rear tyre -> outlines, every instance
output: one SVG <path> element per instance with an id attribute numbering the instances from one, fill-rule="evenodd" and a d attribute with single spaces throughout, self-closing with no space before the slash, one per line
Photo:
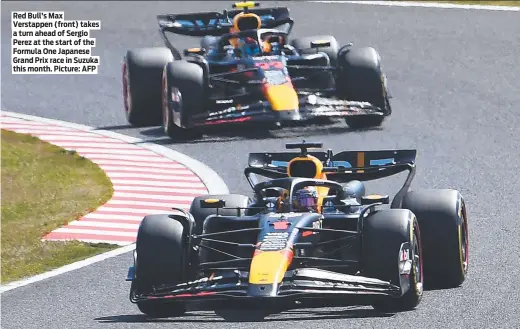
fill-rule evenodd
<path id="1" fill-rule="evenodd" d="M 200 113 L 204 111 L 205 97 L 203 71 L 201 67 L 195 64 L 182 60 L 168 63 L 164 68 L 162 78 L 162 123 L 165 134 L 174 140 L 190 140 L 201 136 L 200 132 L 194 128 L 187 128 L 190 124 L 192 115 Z"/>
<path id="2" fill-rule="evenodd" d="M 398 312 L 412 310 L 420 303 L 423 293 L 422 259 L 421 244 L 421 236 L 418 223 L 413 213 L 403 209 L 390 209 L 386 210 L 380 210 L 365 219 L 363 231 L 363 256 L 364 268 L 363 272 L 365 276 L 391 282 L 392 284 L 401 286 L 401 282 L 410 287 L 404 295 L 397 299 L 393 298 L 383 299 L 373 304 L 374 309 L 383 312 Z M 400 250 L 402 243 L 408 243 L 410 248 L 408 258 L 411 262 L 411 269 L 408 276 L 400 274 L 398 262 L 401 258 Z"/>
<path id="3" fill-rule="evenodd" d="M 124 59 L 122 71 L 123 97 L 126 119 L 132 125 L 137 127 L 161 125 L 161 106 L 162 102 L 161 97 L 161 77 L 164 65 L 174 59 L 169 49 L 165 48 L 144 48 L 138 49 L 128 50 Z"/>
<path id="4" fill-rule="evenodd" d="M 182 224 L 166 215 L 149 215 L 144 218 L 139 228 L 136 243 L 136 271 L 135 286 L 138 294 L 143 293 L 150 292 L 155 285 L 170 284 L 174 284 L 183 280 L 183 268 L 186 263 L 185 256 L 185 247 L 183 239 L 183 228 Z M 174 302 L 161 300 L 147 300 L 136 303 L 140 311 L 150 317 L 157 318 L 179 316 L 185 313 L 186 309 L 184 304 L 178 302 Z"/>
<path id="5" fill-rule="evenodd" d="M 453 288 L 461 285 L 465 280 L 468 269 L 469 254 L 468 221 L 465 202 L 459 191 L 448 189 L 440 189 L 436 190 L 424 190 L 408 192 L 404 198 L 402 207 L 413 211 L 416 215 L 422 230 L 424 255 L 424 269 L 428 288 Z"/>
<path id="6" fill-rule="evenodd" d="M 189 212 L 191 213 L 194 218 L 195 223 L 194 234 L 201 234 L 203 229 L 203 225 L 205 220 L 208 216 L 217 214 L 217 210 L 209 208 L 202 208 L 200 205 L 200 201 L 206 199 L 220 199 L 226 201 L 226 208 L 239 207 L 244 208 L 248 207 L 251 202 L 250 198 L 244 195 L 234 194 L 230 194 L 226 195 L 208 195 L 196 197 L 192 202 Z M 220 215 L 227 216 L 237 216 L 237 210 L 235 209 L 219 209 L 218 212 Z M 238 213 L 241 217 L 245 215 L 245 210 L 241 210 Z"/>
<path id="7" fill-rule="evenodd" d="M 383 112 L 383 116 L 370 117 L 356 116 L 352 116 L 345 118 L 347 125 L 352 128 L 356 129 L 376 127 L 382 124 L 386 116 L 391 115 L 391 109 L 387 93 L 386 78 L 381 68 L 379 55 L 375 49 L 370 47 L 364 48 L 347 48 L 338 54 L 338 67 L 336 85 L 338 96 L 346 100 L 368 102 L 380 108 Z"/>

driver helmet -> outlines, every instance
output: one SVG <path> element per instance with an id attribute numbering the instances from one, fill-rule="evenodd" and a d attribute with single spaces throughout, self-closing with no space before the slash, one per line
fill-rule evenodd
<path id="1" fill-rule="evenodd" d="M 317 211 L 318 195 L 317 190 L 313 187 L 306 187 L 295 192 L 292 202 L 293 204 L 293 208 L 297 211 Z"/>

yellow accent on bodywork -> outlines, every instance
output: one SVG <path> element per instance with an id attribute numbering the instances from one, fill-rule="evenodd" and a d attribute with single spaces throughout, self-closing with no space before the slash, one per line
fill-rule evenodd
<path id="1" fill-rule="evenodd" d="M 248 8 L 255 7 L 255 2 L 253 1 L 247 1 L 245 2 L 238 2 L 234 4 L 235 6 L 235 8 Z"/>
<path id="2" fill-rule="evenodd" d="M 322 162 L 317 158 L 311 155 L 306 155 L 308 156 L 298 157 L 294 158 L 290 160 L 288 165 L 287 168 L 287 173 L 289 177 L 294 177 L 291 173 L 291 165 L 295 162 L 313 162 L 316 168 L 316 171 L 313 178 L 318 179 L 322 178 L 322 174 L 323 166 Z"/>
<path id="3" fill-rule="evenodd" d="M 293 158 L 289 163 L 287 167 L 287 173 L 289 177 L 295 177 L 291 173 L 291 165 L 295 162 L 303 162 L 301 161 L 309 162 L 313 162 L 316 168 L 316 171 L 313 178 L 316 179 L 327 179 L 326 173 L 323 173 L 323 163 L 317 158 L 311 155 L 305 155 L 307 156 Z M 327 187 L 318 186 L 317 189 L 318 196 L 317 209 L 318 212 L 321 212 L 323 202 L 323 198 L 328 195 L 330 189 Z"/>
<path id="4" fill-rule="evenodd" d="M 251 263 L 249 275 L 249 284 L 267 284 L 280 283 L 282 280 L 292 259 L 292 251 L 287 249 L 277 251 L 266 251 L 257 253 L 253 258 Z"/>
<path id="5" fill-rule="evenodd" d="M 318 198 L 317 205 L 317 212 L 320 213 L 322 212 L 323 202 L 325 197 L 328 195 L 330 188 L 321 186 L 319 187 L 317 187 Z"/>
<path id="6" fill-rule="evenodd" d="M 270 85 L 265 88 L 265 95 L 270 104 L 272 109 L 276 111 L 297 110 L 299 107 L 299 103 L 298 96 L 296 92 L 291 84 L 287 83 L 287 84 L 272 86 L 274 85 Z"/>
<path id="7" fill-rule="evenodd" d="M 326 40 L 316 40 L 311 42 L 311 48 L 317 48 L 326 47 L 330 46 L 330 41 Z"/>
<path id="8" fill-rule="evenodd" d="M 369 194 L 371 195 L 366 195 L 365 198 L 373 200 L 376 199 L 384 198 L 383 197 L 382 195 L 374 194 Z"/>
<path id="9" fill-rule="evenodd" d="M 357 165 L 356 165 L 358 168 L 366 166 L 365 165 L 365 153 L 363 152 L 358 152 L 357 155 Z M 362 173 L 365 171 L 363 170 L 358 170 L 358 173 Z"/>

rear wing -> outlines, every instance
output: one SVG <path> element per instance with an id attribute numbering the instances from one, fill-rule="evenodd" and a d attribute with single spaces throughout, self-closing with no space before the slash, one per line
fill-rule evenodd
<path id="1" fill-rule="evenodd" d="M 157 18 L 161 33 L 168 32 L 180 35 L 197 37 L 208 36 L 220 36 L 229 33 L 232 26 L 232 21 L 235 16 L 244 11 L 240 10 L 230 10 L 222 13 L 216 12 L 205 12 L 195 13 L 158 15 Z M 291 18 L 287 7 L 275 7 L 271 8 L 261 8 L 249 9 L 249 13 L 257 14 L 261 20 L 261 28 L 272 29 L 280 26 L 284 24 L 290 24 L 289 33 L 294 23 L 293 19 Z"/>
<path id="2" fill-rule="evenodd" d="M 307 154 L 315 157 L 323 163 L 323 172 L 327 174 L 327 179 L 335 181 L 340 183 L 355 180 L 365 181 L 378 179 L 390 176 L 411 168 L 415 166 L 415 163 L 417 151 L 412 149 L 405 149 L 401 150 L 356 151 L 346 151 L 335 154 L 330 150 L 327 152 L 308 152 Z M 277 153 L 249 153 L 248 166 L 245 171 L 246 177 L 251 173 L 270 178 L 276 178 L 287 177 L 287 167 L 290 161 L 295 158 L 301 156 L 301 153 L 293 152 L 281 152 Z"/>
<path id="3" fill-rule="evenodd" d="M 325 152 L 308 152 L 307 148 L 322 148 L 322 143 L 295 143 L 285 145 L 289 149 L 300 148 L 302 152 L 258 153 L 249 153 L 248 167 L 243 171 L 253 190 L 259 182 L 259 176 L 265 178 L 272 179 L 288 177 L 288 166 L 291 160 L 296 159 L 293 163 L 309 163 L 315 176 L 320 176 L 325 172 L 327 180 L 339 183 L 344 183 L 354 180 L 365 181 L 374 180 L 394 175 L 407 170 L 408 174 L 402 186 L 392 199 L 391 208 L 400 208 L 404 197 L 409 189 L 416 172 L 415 164 L 417 151 L 413 149 L 366 151 L 346 151 L 335 154 L 330 149 Z M 323 168 L 319 168 L 317 161 L 322 163 Z M 313 156 L 317 159 L 309 158 L 305 158 L 309 155 Z"/>

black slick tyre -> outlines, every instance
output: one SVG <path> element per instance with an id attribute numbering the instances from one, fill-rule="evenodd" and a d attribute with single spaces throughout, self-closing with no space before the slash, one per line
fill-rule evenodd
<path id="1" fill-rule="evenodd" d="M 205 101 L 205 93 L 203 71 L 199 65 L 182 60 L 167 63 L 164 68 L 162 78 L 162 124 L 165 134 L 173 140 L 187 140 L 199 137 L 200 133 L 197 129 L 189 127 L 192 115 L 200 113 L 204 111 Z"/>
<path id="2" fill-rule="evenodd" d="M 384 115 L 367 117 L 363 116 L 352 116 L 345 118 L 347 125 L 354 129 L 370 128 L 380 126 L 383 122 L 386 116 L 390 115 L 391 111 L 386 84 L 386 78 L 382 70 L 380 63 L 380 56 L 374 48 L 370 47 L 362 48 L 347 48 L 341 51 L 338 55 L 338 64 L 336 84 L 337 91 L 340 98 L 352 101 L 368 102 L 382 110 Z"/>
<path id="3" fill-rule="evenodd" d="M 402 282 L 410 287 L 400 298 L 389 298 L 378 300 L 372 305 L 377 311 L 386 312 L 399 312 L 413 310 L 421 301 L 423 294 L 422 258 L 421 245 L 421 234 L 418 223 L 413 213 L 408 210 L 400 209 L 388 209 L 375 212 L 365 219 L 363 230 L 363 249 L 362 253 L 363 267 L 363 275 L 368 277 L 375 278 L 401 286 Z M 403 260 L 400 250 L 403 243 L 407 244 L 410 249 L 406 257 L 411 266 L 407 275 L 400 272 L 399 260 Z"/>
<path id="4" fill-rule="evenodd" d="M 183 280 L 183 269 L 186 262 L 185 257 L 185 246 L 183 236 L 183 227 L 181 223 L 167 215 L 149 215 L 144 218 L 139 228 L 136 243 L 136 271 L 135 286 L 138 294 L 150 292 L 153 286 L 165 284 L 174 284 Z M 136 302 L 140 311 L 150 317 L 157 318 L 179 316 L 185 313 L 185 306 L 181 303 L 162 300 L 148 300 Z"/>
<path id="5" fill-rule="evenodd" d="M 317 52 L 317 51 L 326 53 L 329 58 L 331 66 L 336 66 L 339 46 L 337 41 L 334 36 L 326 35 L 319 35 L 321 36 L 304 37 L 291 40 L 290 44 L 297 49 L 300 54 L 313 54 Z M 315 49 L 311 49 L 311 42 L 318 40 L 329 41 L 331 46 Z"/>
<path id="6" fill-rule="evenodd" d="M 126 119 L 132 125 L 137 127 L 161 125 L 161 107 L 162 101 L 161 94 L 161 79 L 163 68 L 165 64 L 174 60 L 170 50 L 166 48 L 143 48 L 139 49 L 128 50 L 124 59 L 122 70 L 123 97 Z"/>
<path id="7" fill-rule="evenodd" d="M 423 239 L 424 267 L 427 288 L 453 288 L 459 286 L 465 281 L 468 269 L 469 253 L 468 220 L 465 202 L 459 191 L 449 189 L 440 189 L 436 190 L 421 190 L 408 192 L 403 199 L 402 208 L 409 209 L 415 213 L 421 227 Z"/>
<path id="8" fill-rule="evenodd" d="M 220 199 L 226 202 L 225 208 L 231 208 L 236 207 L 245 208 L 249 206 L 251 202 L 250 198 L 244 195 L 234 194 L 229 194 L 227 195 L 206 195 L 197 197 L 193 200 L 189 211 L 194 218 L 195 223 L 194 234 L 202 234 L 203 225 L 205 220 L 208 216 L 217 214 L 217 210 L 209 208 L 202 208 L 199 201 L 206 199 Z M 237 216 L 237 209 L 219 209 L 218 212 L 220 215 L 227 216 Z M 241 210 L 238 214 L 241 216 L 245 216 L 245 210 Z"/>

